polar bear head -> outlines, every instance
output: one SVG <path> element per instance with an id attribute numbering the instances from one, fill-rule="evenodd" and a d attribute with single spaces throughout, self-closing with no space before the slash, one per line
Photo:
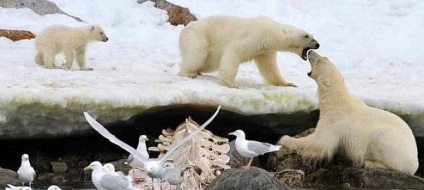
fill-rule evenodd
<path id="1" fill-rule="evenodd" d="M 320 56 L 319 54 L 312 50 L 311 50 L 307 53 L 311 67 L 311 72 L 308 73 L 308 76 L 315 80 L 320 90 L 324 90 L 329 91 L 329 89 L 338 90 L 344 89 L 346 88 L 344 82 L 343 76 L 341 74 L 337 69 L 335 66 L 328 58 Z"/>
<path id="2" fill-rule="evenodd" d="M 89 26 L 89 28 L 90 36 L 91 40 L 101 41 L 105 42 L 108 41 L 108 37 L 106 35 L 104 31 L 100 26 L 100 25 L 96 24 L 98 25 L 93 25 Z"/>
<path id="3" fill-rule="evenodd" d="M 300 42 L 298 48 L 297 48 L 295 53 L 299 55 L 302 59 L 306 61 L 308 56 L 307 55 L 308 51 L 312 49 L 317 49 L 321 46 L 320 45 L 314 38 L 313 35 L 310 34 L 306 32 L 301 32 L 294 38 L 298 38 L 294 40 Z"/>

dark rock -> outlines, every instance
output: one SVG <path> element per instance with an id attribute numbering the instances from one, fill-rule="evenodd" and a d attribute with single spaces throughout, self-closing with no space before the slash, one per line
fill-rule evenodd
<path id="1" fill-rule="evenodd" d="M 250 168 L 252 169 L 247 170 L 239 168 L 231 169 L 226 170 L 214 180 L 213 180 L 211 184 L 207 186 L 206 190 L 241 190 L 239 189 L 248 190 L 272 190 L 276 189 L 280 190 L 289 189 L 288 187 L 284 185 L 279 183 L 277 179 L 273 177 L 273 174 L 262 169 L 255 167 Z"/>
<path id="2" fill-rule="evenodd" d="M 301 156 L 288 150 L 287 148 L 283 146 L 280 150 L 281 151 L 271 152 L 268 158 L 267 168 L 274 172 L 279 172 L 287 170 L 291 170 L 295 169 L 300 170 L 306 173 L 310 173 L 314 170 L 314 166 L 311 165 L 304 162 Z M 311 128 L 295 136 L 296 138 L 308 136 L 310 134 L 314 132 L 315 128 Z"/>
<path id="3" fill-rule="evenodd" d="M 310 163 L 305 163 L 300 155 L 294 153 L 283 147 L 280 151 L 272 153 L 269 157 L 268 164 L 269 169 L 276 173 L 276 178 L 290 187 L 297 188 L 324 188 L 328 189 L 357 188 L 364 188 L 385 189 L 390 188 L 394 189 L 401 188 L 424 189 L 424 179 L 419 177 L 406 174 L 395 171 L 379 169 L 375 169 L 355 168 L 351 167 L 351 162 L 340 155 L 336 155 L 329 163 L 318 163 L 313 165 Z M 295 136 L 297 138 L 306 136 L 314 132 L 313 128 Z"/>
<path id="4" fill-rule="evenodd" d="M 0 168 L 0 185 L 4 185 L 3 186 L 7 184 L 17 185 L 21 184 L 21 183 L 18 178 L 17 172 L 14 171 L 9 169 Z"/>
<path id="5" fill-rule="evenodd" d="M 333 167 L 319 169 L 315 172 L 305 177 L 304 184 L 304 188 L 343 188 L 347 186 L 354 188 L 390 189 L 424 189 L 424 179 L 419 177 L 406 174 L 395 171 L 390 170 L 376 169 L 369 169 L 349 167 L 339 166 L 331 166 Z"/>
<path id="6" fill-rule="evenodd" d="M 127 160 L 128 159 L 122 159 L 118 160 L 110 163 L 113 164 L 115 166 L 115 170 L 118 171 L 120 171 L 124 173 L 124 174 L 128 174 L 129 170 L 131 170 L 131 166 L 124 164 Z"/>
<path id="7" fill-rule="evenodd" d="M 68 167 L 66 163 L 64 162 L 53 161 L 51 162 L 50 163 L 52 168 L 52 172 L 55 173 L 66 172 Z"/>
<path id="8" fill-rule="evenodd" d="M 287 169 L 285 170 L 280 172 L 274 173 L 275 178 L 279 180 L 280 183 L 285 184 L 290 187 L 299 188 L 304 187 L 303 182 L 305 174 L 302 170 L 291 169 Z"/>
<path id="9" fill-rule="evenodd" d="M 228 164 L 232 168 L 239 168 L 245 165 L 249 162 L 250 158 L 243 157 L 243 156 L 238 153 L 235 147 L 235 140 L 234 140 L 230 142 L 230 150 L 228 153 L 230 160 Z M 256 157 L 255 157 L 251 165 L 254 166 L 260 167 L 260 162 L 258 158 Z"/>
<path id="10" fill-rule="evenodd" d="M 50 1 L 46 0 L 0 0 L 0 7 L 7 8 L 17 8 L 15 9 L 24 8 L 28 8 L 32 10 L 39 15 L 54 14 L 63 14 L 68 16 L 80 22 L 83 22 L 83 20 L 77 17 L 68 14 L 63 11 L 54 3 Z"/>

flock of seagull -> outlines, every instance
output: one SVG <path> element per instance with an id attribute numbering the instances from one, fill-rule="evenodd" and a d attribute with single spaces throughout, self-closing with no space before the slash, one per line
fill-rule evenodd
<path id="1" fill-rule="evenodd" d="M 113 143 L 130 153 L 127 160 L 126 164 L 141 171 L 146 173 L 150 177 L 154 179 L 160 179 L 160 181 L 166 181 L 171 185 L 181 185 L 184 180 L 184 171 L 194 166 L 176 166 L 171 162 L 167 162 L 169 157 L 185 143 L 191 139 L 199 132 L 209 125 L 218 114 L 220 110 L 221 106 L 218 107 L 214 114 L 203 124 L 193 132 L 174 144 L 161 158 L 150 158 L 145 142 L 149 139 L 144 135 L 139 136 L 139 143 L 136 149 L 135 149 L 117 138 L 85 111 L 84 116 L 93 129 Z M 135 189 L 136 177 L 127 176 L 119 171 L 115 171 L 115 166 L 109 163 L 103 165 L 98 161 L 93 161 L 83 170 L 92 170 L 91 177 L 92 182 L 95 187 L 100 190 L 126 190 Z M 280 150 L 281 146 L 267 143 L 249 140 L 245 139 L 245 133 L 241 130 L 237 130 L 228 134 L 236 136 L 235 145 L 237 152 L 241 155 L 250 159 L 248 163 L 242 167 L 248 171 L 254 157 L 267 153 Z M 30 164 L 28 154 L 23 154 L 21 165 L 18 171 L 18 176 L 22 183 L 22 187 L 16 187 L 9 184 L 6 190 L 31 190 L 31 184 L 35 177 L 35 171 Z M 47 190 L 61 190 L 58 186 L 52 185 Z M 24 183 L 29 183 L 29 187 L 24 186 Z"/>

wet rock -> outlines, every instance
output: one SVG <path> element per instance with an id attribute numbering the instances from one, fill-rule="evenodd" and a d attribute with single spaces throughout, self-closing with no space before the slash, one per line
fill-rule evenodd
<path id="1" fill-rule="evenodd" d="M 228 153 L 228 154 L 230 158 L 229 164 L 227 164 L 231 166 L 231 168 L 239 168 L 245 165 L 249 162 L 250 158 L 248 158 L 244 157 L 238 153 L 235 147 L 235 140 L 234 140 L 230 142 L 230 150 Z M 252 166 L 255 166 L 260 167 L 260 162 L 257 156 L 253 159 Z"/>
<path id="2" fill-rule="evenodd" d="M 250 168 L 252 169 L 247 170 L 240 168 L 230 169 L 226 170 L 214 180 L 211 184 L 207 186 L 206 190 L 236 190 L 240 189 L 247 190 L 269 190 L 280 189 L 278 190 L 290 189 L 283 184 L 280 184 L 277 179 L 273 177 L 273 174 L 262 169 L 255 167 Z"/>
<path id="3" fill-rule="evenodd" d="M 4 185 L 3 186 L 7 184 L 17 185 L 21 183 L 18 178 L 17 172 L 14 171 L 9 169 L 1 168 L 0 169 L 0 185 Z"/>

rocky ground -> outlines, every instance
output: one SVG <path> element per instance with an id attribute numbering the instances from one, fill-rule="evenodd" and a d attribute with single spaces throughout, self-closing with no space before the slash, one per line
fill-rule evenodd
<path id="1" fill-rule="evenodd" d="M 257 167 L 247 172 L 238 168 L 249 161 L 242 157 L 233 148 L 230 152 L 231 159 L 229 165 L 235 169 L 226 170 L 207 188 L 212 189 L 230 189 L 236 185 L 245 187 L 249 189 L 258 189 L 255 185 L 262 184 L 270 185 L 268 189 L 275 189 L 294 188 L 298 189 L 323 188 L 397 188 L 424 188 L 424 171 L 422 166 L 418 171 L 415 177 L 391 171 L 355 168 L 349 167 L 349 162 L 339 157 L 329 164 L 313 167 L 302 163 L 299 155 L 285 151 L 274 153 L 255 159 L 253 165 Z M 122 163 L 128 154 L 93 131 L 87 131 L 85 136 L 50 139 L 12 140 L 4 140 L 0 142 L 0 150 L 3 154 L 0 158 L 0 186 L 7 184 L 19 184 L 16 173 L 20 163 L 20 158 L 23 153 L 29 153 L 31 163 L 37 171 L 37 178 L 34 182 L 35 187 L 42 188 L 54 183 L 65 189 L 74 189 L 93 188 L 90 177 L 90 171 L 84 172 L 82 169 L 96 159 L 103 163 L 112 162 L 121 171 L 127 172 L 130 168 Z M 245 131 L 248 139 L 253 139 L 275 143 L 284 134 L 297 134 L 309 127 L 317 120 L 317 113 L 292 115 L 290 116 L 280 115 L 245 116 L 223 111 L 208 128 L 217 135 L 228 137 L 227 133 L 239 128 Z M 204 122 L 213 110 L 189 107 L 176 107 L 172 108 L 151 110 L 132 118 L 127 122 L 121 122 L 108 125 L 109 129 L 119 138 L 135 147 L 140 134 L 146 134 L 150 140 L 146 143 L 149 147 L 156 145 L 155 140 L 163 128 L 176 128 L 189 114 L 195 121 Z M 424 147 L 422 139 L 418 138 L 419 147 Z M 424 165 L 424 158 L 420 155 L 421 165 Z M 310 133 L 314 130 L 309 129 L 304 134 Z"/>

